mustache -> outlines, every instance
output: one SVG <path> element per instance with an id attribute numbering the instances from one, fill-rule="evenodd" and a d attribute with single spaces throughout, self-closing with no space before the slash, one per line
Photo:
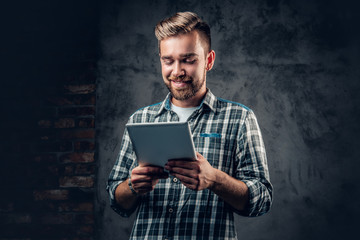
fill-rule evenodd
<path id="1" fill-rule="evenodd" d="M 171 76 L 167 78 L 169 79 L 167 80 L 174 81 L 185 81 L 183 82 L 191 81 L 192 79 L 192 78 L 188 76 L 184 76 L 180 77 Z"/>

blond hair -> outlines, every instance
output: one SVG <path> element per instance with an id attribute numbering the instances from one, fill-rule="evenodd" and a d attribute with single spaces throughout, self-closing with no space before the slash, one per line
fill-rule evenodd
<path id="1" fill-rule="evenodd" d="M 196 13 L 190 12 L 179 12 L 174 15 L 159 22 L 155 27 L 155 35 L 159 42 L 164 39 L 170 37 L 175 36 L 179 34 L 183 34 L 188 33 L 195 30 L 200 34 L 201 40 L 205 43 L 204 47 L 205 51 L 209 52 L 211 48 L 211 41 L 210 28 L 208 24 L 200 19 Z"/>

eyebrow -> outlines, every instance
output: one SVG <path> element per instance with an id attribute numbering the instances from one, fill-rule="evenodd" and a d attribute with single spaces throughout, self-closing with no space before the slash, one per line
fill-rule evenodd
<path id="1" fill-rule="evenodd" d="M 195 57 L 193 56 L 198 56 L 198 54 L 194 53 L 188 53 L 186 54 L 181 54 L 180 56 L 184 58 Z"/>
<path id="2" fill-rule="evenodd" d="M 198 56 L 198 54 L 194 53 L 188 53 L 186 54 L 181 54 L 180 57 L 183 58 L 188 58 L 196 56 Z M 168 56 L 162 56 L 161 59 L 164 60 L 171 59 L 174 57 Z"/>

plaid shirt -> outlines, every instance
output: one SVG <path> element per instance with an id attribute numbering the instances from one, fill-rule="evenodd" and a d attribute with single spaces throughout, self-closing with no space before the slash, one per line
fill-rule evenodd
<path id="1" fill-rule="evenodd" d="M 233 212 L 246 216 L 259 216 L 269 211 L 272 201 L 272 187 L 269 178 L 265 148 L 255 115 L 251 110 L 240 104 L 217 98 L 209 90 L 200 106 L 188 119 L 192 132 L 196 150 L 206 158 L 212 166 L 244 182 L 249 189 L 250 200 L 245 210 L 241 212 L 237 211 L 210 190 L 194 191 L 187 188 L 171 175 L 168 179 L 161 179 L 153 191 L 140 197 L 136 208 L 138 208 L 136 220 L 131 235 L 131 239 L 215 239 L 237 239 L 235 230 Z M 107 187 L 110 197 L 111 207 L 122 216 L 127 217 L 136 209 L 126 211 L 116 204 L 114 193 L 117 186 L 129 177 L 132 169 L 137 166 L 136 157 L 128 134 L 125 130 L 118 158 L 110 174 Z M 163 102 L 143 108 L 137 111 L 130 117 L 129 122 L 135 123 L 154 122 L 166 122 L 179 121 L 178 117 L 170 108 L 170 93 Z"/>

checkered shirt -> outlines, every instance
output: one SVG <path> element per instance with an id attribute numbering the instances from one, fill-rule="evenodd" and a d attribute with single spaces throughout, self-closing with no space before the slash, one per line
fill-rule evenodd
<path id="1" fill-rule="evenodd" d="M 260 130 L 255 116 L 252 110 L 240 104 L 217 98 L 208 90 L 206 96 L 197 110 L 189 117 L 188 121 L 192 131 L 194 144 L 197 152 L 203 155 L 212 166 L 245 183 L 249 189 L 250 199 L 245 210 L 240 212 L 233 208 L 218 196 L 208 189 L 197 191 L 188 189 L 175 178 L 171 176 L 167 179 L 161 179 L 153 191 L 140 197 L 134 209 L 124 210 L 116 203 L 114 195 L 116 187 L 122 182 L 129 178 L 132 169 L 137 166 L 136 156 L 133 150 L 131 141 L 126 130 L 123 137 L 119 155 L 109 177 L 107 189 L 110 196 L 111 207 L 122 216 L 127 217 L 137 209 L 137 214 L 130 239 L 187 239 L 237 239 L 234 223 L 233 212 L 245 216 L 260 216 L 269 211 L 272 201 L 272 187 L 269 177 L 266 154 Z M 170 93 L 163 102 L 143 108 L 135 112 L 129 119 L 129 123 L 162 122 L 174 122 L 179 121 L 178 116 L 170 109 Z"/>

